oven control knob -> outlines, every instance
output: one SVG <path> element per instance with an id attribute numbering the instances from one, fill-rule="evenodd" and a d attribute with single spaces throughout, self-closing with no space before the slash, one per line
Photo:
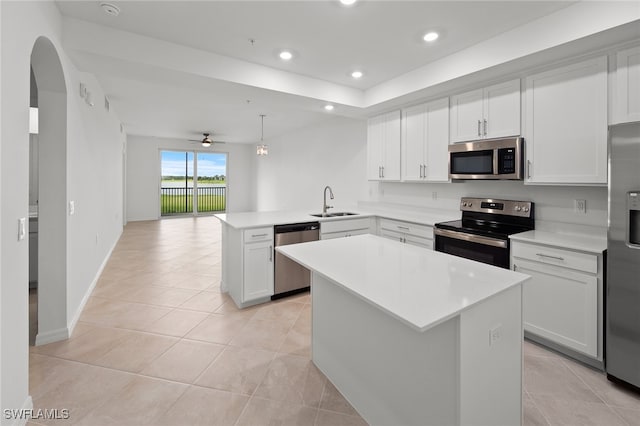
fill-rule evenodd
<path id="1" fill-rule="evenodd" d="M 516 204 L 515 209 L 517 212 L 521 211 L 521 208 L 518 204 L 517 206 Z"/>
<path id="2" fill-rule="evenodd" d="M 471 201 L 470 203 L 469 201 L 468 206 L 471 207 L 472 205 Z"/>
<path id="3" fill-rule="evenodd" d="M 465 208 L 467 206 L 467 202 L 463 202 L 462 204 Z"/>
<path id="4" fill-rule="evenodd" d="M 529 208 L 528 207 L 524 207 L 523 210 L 524 212 L 528 212 L 529 210 Z"/>

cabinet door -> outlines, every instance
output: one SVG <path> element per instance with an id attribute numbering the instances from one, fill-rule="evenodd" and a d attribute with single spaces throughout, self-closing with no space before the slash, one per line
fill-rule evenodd
<path id="1" fill-rule="evenodd" d="M 606 184 L 607 180 L 607 57 L 598 58 L 531 76 L 526 79 L 526 112 L 525 135 L 527 150 L 527 183 L 560 184 Z"/>
<path id="2" fill-rule="evenodd" d="M 482 133 L 484 138 L 495 138 L 509 136 L 517 136 L 521 134 L 520 123 L 521 108 L 520 85 L 520 80 L 518 79 L 485 88 L 484 92 L 483 107 L 484 116 L 482 126 Z"/>
<path id="3" fill-rule="evenodd" d="M 597 276 L 572 271 L 565 268 L 551 266 L 514 258 L 513 263 L 514 270 L 530 275 L 531 279 L 523 284 L 523 306 L 524 330 L 593 357 L 598 357 L 598 340 Z"/>
<path id="4" fill-rule="evenodd" d="M 387 180 L 400 181 L 400 170 L 401 130 L 400 123 L 401 119 L 400 110 L 385 114 L 384 124 L 382 162 L 382 180 Z"/>
<path id="5" fill-rule="evenodd" d="M 403 181 L 422 181 L 424 174 L 424 147 L 426 143 L 425 124 L 425 105 L 419 105 L 403 110 L 402 115 L 402 133 L 401 152 L 402 156 L 401 173 L 401 177 Z"/>
<path id="6" fill-rule="evenodd" d="M 617 87 L 614 104 L 615 105 L 614 118 L 614 122 L 618 123 L 640 121 L 640 47 L 635 47 L 617 53 L 616 83 Z"/>
<path id="7" fill-rule="evenodd" d="M 382 169 L 381 169 L 383 161 L 382 157 L 383 153 L 384 121 L 384 116 L 378 116 L 369 119 L 368 124 L 367 147 L 367 176 L 368 180 L 381 180 L 382 176 Z"/>
<path id="8" fill-rule="evenodd" d="M 266 241 L 244 244 L 244 269 L 243 292 L 242 303 L 255 299 L 273 295 L 274 290 L 273 285 L 273 246 L 271 241 Z"/>
<path id="9" fill-rule="evenodd" d="M 448 167 L 449 124 L 449 101 L 447 97 L 430 103 L 426 105 L 426 116 L 425 120 L 426 134 L 426 145 L 424 148 L 424 180 L 432 182 L 445 182 L 449 180 Z"/>
<path id="10" fill-rule="evenodd" d="M 450 116 L 450 138 L 451 142 L 474 140 L 480 139 L 482 135 L 483 105 L 483 89 L 479 89 L 472 91 L 457 95 L 451 97 Z"/>

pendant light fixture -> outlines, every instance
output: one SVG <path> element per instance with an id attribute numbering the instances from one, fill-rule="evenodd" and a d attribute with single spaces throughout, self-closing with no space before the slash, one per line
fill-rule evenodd
<path id="1" fill-rule="evenodd" d="M 260 141 L 261 143 L 257 146 L 257 150 L 256 152 L 258 156 L 264 156 L 268 155 L 268 149 L 267 145 L 265 145 L 263 141 L 264 133 L 264 119 L 266 115 L 262 114 L 260 114 L 261 120 L 261 137 Z"/>

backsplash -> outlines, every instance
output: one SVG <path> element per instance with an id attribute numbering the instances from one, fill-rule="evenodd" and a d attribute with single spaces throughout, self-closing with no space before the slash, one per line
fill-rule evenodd
<path id="1" fill-rule="evenodd" d="M 363 206 L 370 202 L 389 204 L 409 207 L 459 211 L 459 202 L 461 197 L 465 196 L 533 201 L 536 205 L 536 228 L 542 230 L 568 232 L 589 232 L 594 226 L 600 231 L 607 226 L 607 187 L 580 187 L 527 185 L 518 181 L 467 181 L 463 182 L 423 184 L 425 183 L 369 182 L 369 199 L 364 201 Z M 586 213 L 574 213 L 574 199 L 586 200 Z"/>

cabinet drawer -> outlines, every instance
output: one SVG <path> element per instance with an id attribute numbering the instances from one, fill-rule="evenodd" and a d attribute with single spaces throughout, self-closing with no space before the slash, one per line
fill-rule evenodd
<path id="1" fill-rule="evenodd" d="M 513 242 L 511 249 L 513 256 L 546 264 L 561 266 L 593 274 L 597 274 L 598 263 L 597 259 L 597 255 L 572 251 L 563 249 L 517 242 Z"/>
<path id="2" fill-rule="evenodd" d="M 349 237 L 353 236 L 366 234 L 369 233 L 369 229 L 360 229 L 358 230 L 353 230 L 336 232 L 326 233 L 321 234 L 321 239 L 324 240 L 329 239 Z"/>
<path id="3" fill-rule="evenodd" d="M 273 240 L 273 227 L 265 227 L 263 228 L 258 228 L 248 229 L 244 231 L 244 243 L 247 243 L 261 241 Z"/>
<path id="4" fill-rule="evenodd" d="M 415 236 L 429 239 L 433 239 L 433 230 L 432 226 L 422 225 L 406 222 L 388 219 L 380 219 L 380 229 L 408 234 Z"/>
<path id="5" fill-rule="evenodd" d="M 340 220 L 336 220 L 321 222 L 320 228 L 321 234 L 336 232 L 341 232 L 359 230 L 364 229 L 368 230 L 370 227 L 370 218 L 365 218 L 352 219 Z"/>

